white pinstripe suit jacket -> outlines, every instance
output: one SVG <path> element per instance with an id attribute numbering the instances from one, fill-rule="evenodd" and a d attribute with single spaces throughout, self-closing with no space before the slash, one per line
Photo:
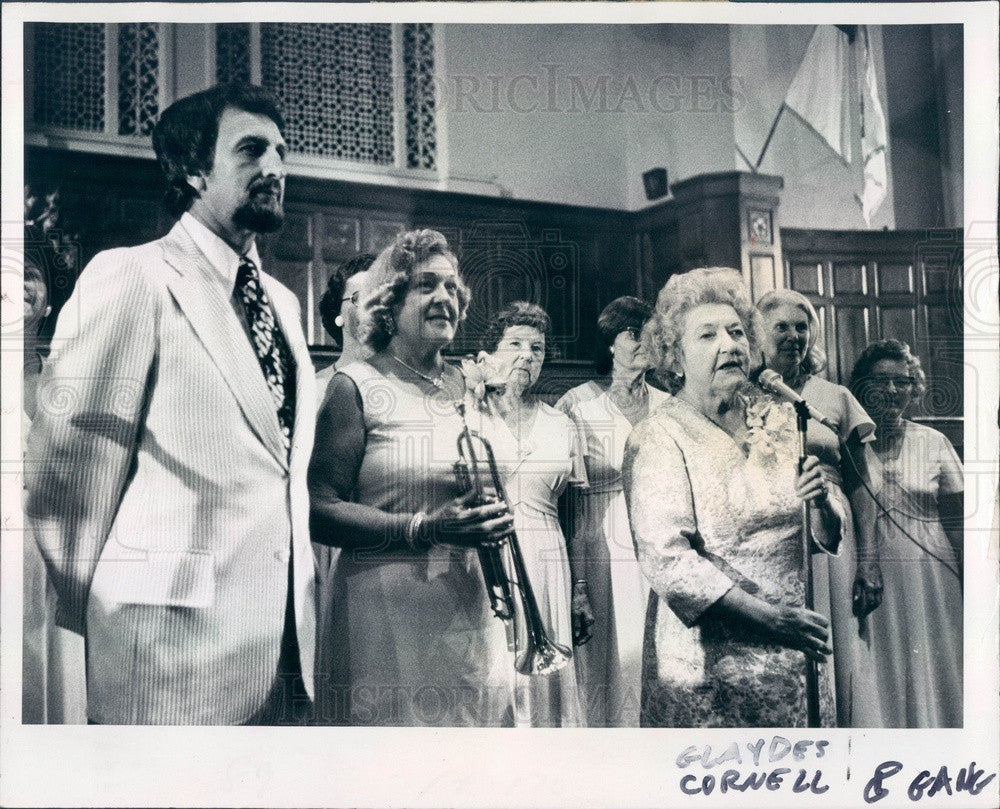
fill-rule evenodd
<path id="1" fill-rule="evenodd" d="M 302 672 L 311 693 L 315 636 L 314 573 L 308 534 L 307 468 L 313 441 L 315 406 L 314 377 L 294 295 L 269 275 L 261 275 L 297 364 L 296 415 L 291 456 L 283 449 L 275 407 L 254 352 L 219 275 L 179 224 L 166 237 L 148 244 L 100 253 L 85 269 L 59 318 L 51 356 L 40 383 L 39 408 L 27 445 L 28 514 L 59 597 L 58 622 L 87 636 L 89 718 L 102 723 L 242 724 L 262 707 L 277 670 L 291 561 Z"/>

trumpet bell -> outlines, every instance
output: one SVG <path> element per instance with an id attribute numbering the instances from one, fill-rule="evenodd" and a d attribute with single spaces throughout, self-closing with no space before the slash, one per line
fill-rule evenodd
<path id="1" fill-rule="evenodd" d="M 546 636 L 540 643 L 531 645 L 517 656 L 515 663 L 515 670 L 520 674 L 528 676 L 541 676 L 553 674 L 564 668 L 570 661 L 572 657 L 571 651 L 567 648 L 550 640 Z"/>

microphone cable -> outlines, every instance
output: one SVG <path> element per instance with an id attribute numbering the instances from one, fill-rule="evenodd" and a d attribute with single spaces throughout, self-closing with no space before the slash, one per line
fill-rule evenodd
<path id="1" fill-rule="evenodd" d="M 855 476 L 877 507 L 901 534 L 907 538 L 932 558 L 938 561 L 948 570 L 954 574 L 961 584 L 963 580 L 961 573 L 953 568 L 947 561 L 926 547 L 901 526 L 872 490 L 857 464 L 845 441 L 835 433 L 841 452 L 842 457 L 847 456 Z M 760 385 L 759 378 L 761 371 L 765 370 L 765 365 L 752 372 L 749 379 L 775 398 L 785 398 L 767 390 L 765 386 Z M 962 560 L 956 560 L 961 567 Z M 844 492 L 846 498 L 848 492 Z"/>
<path id="2" fill-rule="evenodd" d="M 872 490 L 864 476 L 861 472 L 846 442 L 837 436 L 841 451 L 842 457 L 847 456 L 855 475 L 878 508 L 895 527 L 898 531 L 931 557 L 941 563 L 944 567 L 955 575 L 961 584 L 963 580 L 960 572 L 954 569 L 948 561 L 942 558 L 920 542 L 900 525 Z M 957 560 L 959 565 L 961 565 L 961 560 Z M 964 525 L 963 527 L 963 541 L 964 539 Z"/>

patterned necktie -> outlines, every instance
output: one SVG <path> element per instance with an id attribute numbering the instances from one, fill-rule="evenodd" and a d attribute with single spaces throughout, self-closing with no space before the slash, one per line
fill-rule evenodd
<path id="1" fill-rule="evenodd" d="M 274 400 L 285 448 L 290 449 L 295 410 L 295 365 L 290 348 L 274 316 L 269 298 L 262 285 L 258 269 L 252 260 L 245 256 L 240 259 L 236 282 L 236 292 L 243 305 L 245 316 L 250 329 L 251 340 L 257 355 L 265 380 Z"/>

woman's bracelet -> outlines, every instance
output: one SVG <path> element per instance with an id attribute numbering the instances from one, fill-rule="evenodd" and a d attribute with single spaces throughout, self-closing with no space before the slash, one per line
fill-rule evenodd
<path id="1" fill-rule="evenodd" d="M 408 523 L 405 529 L 404 538 L 407 545 L 412 551 L 424 550 L 417 545 L 420 540 L 420 530 L 427 515 L 425 511 L 418 511 L 413 514 Z"/>

